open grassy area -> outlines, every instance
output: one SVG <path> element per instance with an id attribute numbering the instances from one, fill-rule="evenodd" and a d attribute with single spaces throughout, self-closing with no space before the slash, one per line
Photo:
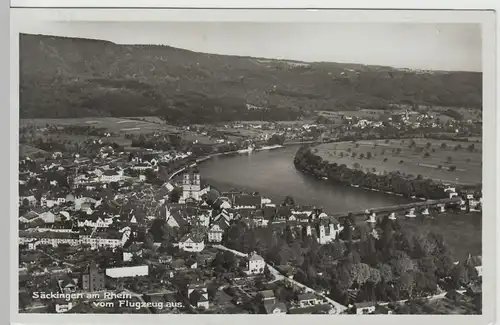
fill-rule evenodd
<path id="1" fill-rule="evenodd" d="M 45 151 L 32 146 L 27 145 L 23 144 L 20 144 L 19 147 L 19 152 L 20 156 L 31 156 L 38 153 L 46 154 L 46 152 Z"/>
<path id="2" fill-rule="evenodd" d="M 364 141 L 356 142 L 329 143 L 318 145 L 312 151 L 328 161 L 346 165 L 351 168 L 361 169 L 366 172 L 373 172 L 379 174 L 395 171 L 414 176 L 421 175 L 425 178 L 430 178 L 442 182 L 471 185 L 482 183 L 482 142 L 462 142 L 442 140 L 438 140 L 419 138 L 421 139 L 402 139 Z M 467 150 L 470 145 L 474 146 L 474 150 Z M 416 142 L 414 146 L 410 146 L 412 141 Z"/>
<path id="3" fill-rule="evenodd" d="M 103 128 L 112 133 L 130 133 L 134 134 L 149 133 L 157 131 L 177 131 L 176 127 L 163 123 L 158 117 L 136 117 L 126 118 L 104 117 L 91 117 L 87 118 L 74 118 L 30 119 L 20 119 L 20 128 L 29 124 L 41 127 L 48 125 L 68 126 L 73 125 L 86 125 L 93 126 L 97 128 Z"/>

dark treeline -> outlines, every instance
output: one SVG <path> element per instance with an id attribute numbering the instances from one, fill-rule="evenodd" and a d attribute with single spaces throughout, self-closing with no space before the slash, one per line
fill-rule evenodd
<path id="1" fill-rule="evenodd" d="M 441 184 L 429 179 L 424 179 L 420 177 L 413 179 L 405 178 L 399 171 L 391 172 L 386 175 L 380 175 L 349 168 L 344 164 L 330 163 L 324 160 L 320 157 L 312 153 L 309 147 L 304 146 L 298 150 L 294 159 L 294 164 L 297 169 L 320 178 L 326 177 L 331 182 L 340 183 L 348 185 L 357 185 L 368 188 L 376 189 L 385 192 L 391 192 L 404 195 L 409 198 L 413 196 L 431 199 L 442 199 L 447 197 Z"/>

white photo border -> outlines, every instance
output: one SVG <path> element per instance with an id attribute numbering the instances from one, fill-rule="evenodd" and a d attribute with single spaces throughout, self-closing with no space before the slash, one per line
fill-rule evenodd
<path id="1" fill-rule="evenodd" d="M 483 288 L 483 315 L 414 315 L 381 316 L 375 317 L 386 324 L 406 322 L 415 323 L 430 322 L 448 322 L 459 325 L 468 323 L 481 324 L 494 322 L 495 287 L 496 241 L 495 231 L 498 227 L 495 218 L 498 207 L 496 203 L 496 165 L 498 160 L 497 141 L 500 135 L 496 127 L 499 117 L 496 112 L 497 76 L 496 55 L 498 46 L 495 41 L 497 28 L 495 11 L 466 11 L 346 10 L 261 10 L 165 9 L 37 9 L 15 8 L 11 11 L 10 30 L 10 91 L 9 116 L 0 120 L 5 124 L 3 130 L 11 130 L 2 140 L 10 139 L 9 145 L 10 151 L 9 186 L 10 199 L 4 206 L 8 204 L 10 228 L 2 227 L 10 230 L 8 238 L 10 243 L 10 306 L 11 322 L 25 324 L 135 324 L 139 322 L 179 324 L 216 324 L 227 323 L 252 324 L 256 321 L 275 322 L 275 317 L 285 318 L 289 324 L 301 324 L 305 322 L 335 321 L 334 316 L 308 315 L 265 316 L 261 315 L 212 315 L 112 315 L 108 314 L 96 315 L 72 314 L 57 315 L 37 314 L 19 314 L 17 306 L 18 297 L 18 235 L 17 214 L 18 188 L 17 183 L 18 173 L 19 73 L 19 23 L 22 19 L 48 21 L 117 21 L 198 22 L 202 21 L 227 22 L 367 22 L 477 23 L 482 25 L 483 47 L 483 176 L 484 205 L 483 216 Z M 345 324 L 373 323 L 375 316 L 361 317 L 346 316 L 339 316 Z M 34 0 L 12 0 L 12 6 L 34 6 Z M 44 6 L 55 7 L 63 2 L 68 6 L 67 1 L 53 1 L 43 1 Z M 113 7 L 118 1 L 104 1 L 100 0 L 99 4 Z M 419 1 L 435 9 L 437 1 Z M 72 5 L 84 2 L 73 0 Z M 194 1 L 183 2 L 185 7 Z M 85 1 L 87 5 L 98 1 Z M 465 1 L 455 1 L 461 6 Z M 151 5 L 154 1 L 144 2 Z M 211 1 L 212 7 L 215 2 L 222 1 Z M 370 1 L 358 2 L 366 4 Z M 400 7 L 408 7 L 401 3 Z M 177 1 L 179 7 L 181 1 Z"/>

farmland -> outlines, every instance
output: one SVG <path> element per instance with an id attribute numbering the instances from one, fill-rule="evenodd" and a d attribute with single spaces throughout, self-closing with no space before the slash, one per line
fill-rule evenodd
<path id="1" fill-rule="evenodd" d="M 332 163 L 344 164 L 350 168 L 357 169 L 378 174 L 383 174 L 395 171 L 401 172 L 411 178 L 420 175 L 424 178 L 429 178 L 441 182 L 468 185 L 474 185 L 482 182 L 482 145 L 479 140 L 466 142 L 427 139 L 422 138 L 415 139 L 360 141 L 355 143 L 351 142 L 329 143 L 318 145 L 313 149 L 313 153 Z"/>
<path id="2" fill-rule="evenodd" d="M 20 127 L 29 125 L 33 125 L 36 127 L 43 127 L 47 125 L 62 126 L 62 127 L 74 125 L 86 125 L 104 129 L 108 132 L 115 133 L 132 133 L 134 134 L 149 133 L 157 131 L 168 131 L 172 132 L 177 130 L 177 128 L 167 124 L 155 117 L 141 117 L 125 118 L 103 117 L 94 117 L 90 118 L 58 118 L 24 119 L 20 119 Z"/>

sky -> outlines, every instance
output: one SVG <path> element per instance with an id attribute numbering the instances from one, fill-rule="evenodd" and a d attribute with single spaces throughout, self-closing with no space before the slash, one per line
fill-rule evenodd
<path id="1" fill-rule="evenodd" d="M 481 29 L 480 24 L 422 23 L 258 23 L 170 22 L 166 23 L 152 22 L 41 22 L 31 23 L 27 21 L 20 28 L 20 32 L 26 33 L 88 38 L 108 40 L 120 44 L 161 44 L 206 53 L 222 54 L 284 59 L 312 62 L 321 61 L 380 65 L 414 69 L 461 71 L 482 71 Z"/>

